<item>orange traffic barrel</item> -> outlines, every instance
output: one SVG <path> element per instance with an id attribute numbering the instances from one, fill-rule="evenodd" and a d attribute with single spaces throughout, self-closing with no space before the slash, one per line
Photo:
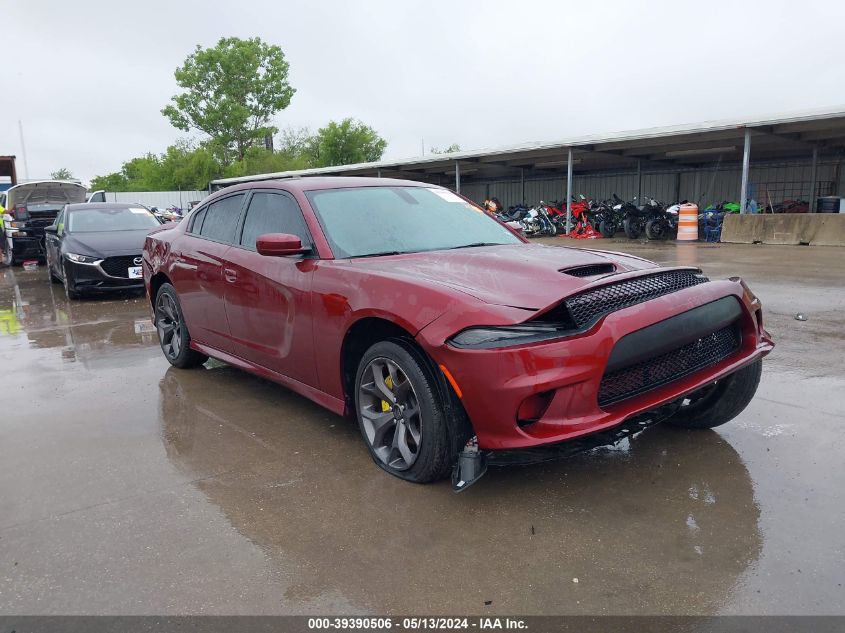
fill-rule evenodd
<path id="1" fill-rule="evenodd" d="M 690 203 L 680 204 L 677 241 L 694 241 L 698 240 L 698 205 Z"/>

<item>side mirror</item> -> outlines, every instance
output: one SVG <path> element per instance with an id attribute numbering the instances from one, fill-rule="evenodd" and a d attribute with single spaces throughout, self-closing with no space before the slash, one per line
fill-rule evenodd
<path id="1" fill-rule="evenodd" d="M 310 249 L 303 246 L 299 237 L 290 234 L 274 233 L 260 235 L 257 239 L 256 244 L 256 249 L 259 254 L 265 256 L 284 256 L 307 253 Z"/>
<path id="2" fill-rule="evenodd" d="M 51 225 L 44 227 L 44 232 L 50 234 L 57 235 L 58 231 L 58 227 L 54 224 L 55 225 Z"/>

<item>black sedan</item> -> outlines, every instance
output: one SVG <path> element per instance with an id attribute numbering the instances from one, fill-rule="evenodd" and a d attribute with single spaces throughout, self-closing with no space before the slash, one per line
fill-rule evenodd
<path id="1" fill-rule="evenodd" d="M 57 217 L 54 224 L 45 228 L 46 238 L 46 257 L 51 279 L 57 283 L 63 283 L 69 300 L 79 298 L 82 293 L 95 291 L 143 290 L 141 255 L 146 235 L 153 229 L 162 225 L 149 209 L 137 205 L 118 203 L 83 203 L 66 205 Z"/>

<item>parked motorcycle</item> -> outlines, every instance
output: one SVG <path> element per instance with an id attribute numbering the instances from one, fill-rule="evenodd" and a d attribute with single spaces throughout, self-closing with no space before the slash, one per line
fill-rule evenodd
<path id="1" fill-rule="evenodd" d="M 646 237 L 651 240 L 669 239 L 670 236 L 677 235 L 680 204 L 679 202 L 664 209 L 655 211 L 650 219 L 646 221 L 645 228 Z"/>
<path id="2" fill-rule="evenodd" d="M 549 218 L 555 226 L 557 233 L 564 234 L 566 233 L 566 219 L 567 215 L 566 208 L 566 203 L 555 201 L 551 203 L 541 203 L 545 211 Z"/>
<path id="3" fill-rule="evenodd" d="M 557 225 L 551 219 L 547 210 L 544 202 L 540 200 L 540 204 L 528 209 L 527 213 L 521 220 L 522 230 L 525 235 L 529 237 L 542 236 L 544 235 L 553 236 L 558 233 Z"/>
<path id="4" fill-rule="evenodd" d="M 632 201 L 624 201 L 614 193 L 613 196 L 613 210 L 622 220 L 621 224 L 626 236 L 630 239 L 638 239 L 644 230 L 646 220 L 644 216 L 648 213 L 635 204 L 636 198 Z"/>
<path id="5" fill-rule="evenodd" d="M 523 228 L 522 219 L 528 214 L 528 207 L 522 204 L 510 206 L 507 210 L 501 209 L 495 213 L 495 217 L 500 221 L 504 223 L 513 229 L 522 232 Z"/>
<path id="6" fill-rule="evenodd" d="M 588 217 L 594 229 L 601 234 L 603 238 L 610 238 L 614 236 L 621 223 L 621 217 L 617 214 L 616 205 L 611 204 L 607 201 L 591 202 Z"/>

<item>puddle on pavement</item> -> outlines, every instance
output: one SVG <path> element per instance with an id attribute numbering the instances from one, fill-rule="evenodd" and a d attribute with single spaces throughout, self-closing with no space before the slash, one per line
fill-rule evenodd
<path id="1" fill-rule="evenodd" d="M 160 384 L 159 410 L 162 440 L 169 460 L 221 508 L 236 529 L 267 552 L 293 579 L 287 600 L 316 600 L 327 590 L 375 612 L 400 611 L 407 606 L 407 587 L 414 587 L 415 597 L 432 612 L 471 610 L 491 595 L 500 610 L 635 613 L 709 611 L 724 602 L 731 587 L 760 554 L 759 512 L 748 471 L 732 446 L 715 432 L 691 432 L 660 427 L 646 431 L 613 449 L 602 449 L 564 462 L 492 470 L 480 485 L 458 496 L 445 484 L 418 487 L 388 477 L 371 462 L 353 425 L 292 394 L 228 367 L 192 371 L 168 370 Z M 697 598 L 693 609 L 688 601 L 688 590 L 694 585 Z"/>

